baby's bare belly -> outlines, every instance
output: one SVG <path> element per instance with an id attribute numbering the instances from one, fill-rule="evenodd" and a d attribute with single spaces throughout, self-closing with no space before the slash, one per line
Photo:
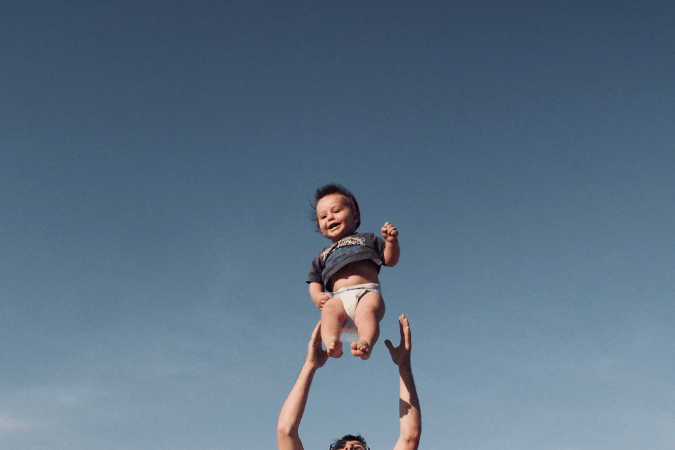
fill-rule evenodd
<path id="1" fill-rule="evenodd" d="M 379 283 L 378 273 L 376 264 L 371 260 L 362 260 L 347 265 L 334 274 L 329 281 L 330 291 L 335 292 L 344 287 L 354 286 L 359 284 L 374 283 Z"/>

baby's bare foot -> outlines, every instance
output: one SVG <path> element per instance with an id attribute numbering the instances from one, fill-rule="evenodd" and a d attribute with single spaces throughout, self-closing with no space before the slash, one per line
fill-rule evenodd
<path id="1" fill-rule="evenodd" d="M 351 342 L 351 352 L 353 356 L 357 356 L 364 360 L 370 359 L 371 353 L 371 348 L 370 344 L 364 341 L 360 341 L 356 342 Z"/>
<path id="2" fill-rule="evenodd" d="M 335 358 L 339 358 L 343 355 L 343 351 L 342 347 L 343 345 L 340 339 L 337 339 L 334 341 L 326 344 L 328 357 L 329 356 Z"/>

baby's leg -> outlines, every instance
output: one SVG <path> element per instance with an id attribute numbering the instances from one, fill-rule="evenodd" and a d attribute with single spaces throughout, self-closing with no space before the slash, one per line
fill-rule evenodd
<path id="1" fill-rule="evenodd" d="M 328 355 L 335 358 L 339 358 L 343 355 L 342 344 L 340 338 L 342 329 L 346 320 L 346 314 L 341 298 L 331 298 L 323 306 L 321 317 L 321 336 L 326 348 Z"/>
<path id="2" fill-rule="evenodd" d="M 355 312 L 355 323 L 358 329 L 359 341 L 351 343 L 351 351 L 352 355 L 357 356 L 365 360 L 370 358 L 372 348 L 378 340 L 380 332 L 379 323 L 385 315 L 385 304 L 380 294 L 376 291 L 372 291 L 367 293 L 360 299 Z"/>

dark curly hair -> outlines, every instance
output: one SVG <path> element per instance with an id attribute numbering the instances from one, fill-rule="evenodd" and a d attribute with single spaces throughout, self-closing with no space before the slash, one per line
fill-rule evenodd
<path id="1" fill-rule="evenodd" d="M 313 202 L 310 202 L 311 211 L 310 214 L 311 219 L 316 223 L 316 231 L 320 231 L 319 229 L 318 218 L 316 214 L 316 208 L 317 204 L 322 198 L 332 194 L 340 194 L 347 198 L 352 204 L 354 212 L 357 218 L 355 225 L 355 231 L 360 225 L 360 213 L 358 203 L 352 193 L 341 185 L 339 184 L 332 183 L 321 187 L 316 190 Z"/>
<path id="2" fill-rule="evenodd" d="M 365 439 L 364 439 L 360 434 L 356 436 L 352 435 L 346 435 L 334 441 L 330 446 L 329 450 L 339 450 L 343 449 L 347 442 L 354 441 L 358 441 L 364 446 L 365 450 L 370 450 L 366 443 Z"/>

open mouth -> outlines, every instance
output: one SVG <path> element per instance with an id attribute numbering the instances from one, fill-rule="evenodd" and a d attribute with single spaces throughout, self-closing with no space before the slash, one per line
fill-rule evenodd
<path id="1" fill-rule="evenodd" d="M 328 228 L 329 230 L 334 228 L 340 225 L 338 224 L 340 223 L 335 222 L 337 223 L 333 223 L 328 226 Z"/>

